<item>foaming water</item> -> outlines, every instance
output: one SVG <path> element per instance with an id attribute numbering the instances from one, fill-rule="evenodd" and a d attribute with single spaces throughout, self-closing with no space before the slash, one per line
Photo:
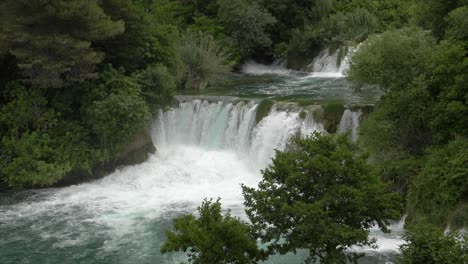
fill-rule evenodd
<path id="1" fill-rule="evenodd" d="M 175 145 L 198 146 L 208 149 L 215 149 L 231 151 L 237 154 L 239 159 L 243 159 L 253 169 L 258 171 L 265 168 L 274 155 L 275 148 L 280 150 L 284 148 L 289 138 L 297 133 L 306 135 L 316 131 L 323 131 L 323 125 L 314 121 L 312 115 L 308 115 L 304 120 L 299 117 L 300 109 L 285 109 L 279 110 L 276 106 L 256 125 L 256 110 L 258 105 L 253 102 L 246 102 L 228 103 L 222 102 L 212 103 L 200 100 L 181 102 L 179 107 L 165 112 L 160 112 L 153 129 L 155 143 L 159 150 L 164 153 Z"/>
<path id="2" fill-rule="evenodd" d="M 278 104 L 258 124 L 255 119 L 257 106 L 256 102 L 211 102 L 199 100 L 193 100 L 181 103 L 173 109 L 160 113 L 153 124 L 152 137 L 159 151 L 142 164 L 125 167 L 98 181 L 63 188 L 29 191 L 0 197 L 0 263 L 180 263 L 184 258 L 183 254 L 160 255 L 159 249 L 165 238 L 163 230 L 170 227 L 170 219 L 184 213 L 193 213 L 204 198 L 222 198 L 223 208 L 232 210 L 233 214 L 246 219 L 243 206 L 243 200 L 240 183 L 255 187 L 261 178 L 260 169 L 265 168 L 273 156 L 275 149 L 285 149 L 288 138 L 297 134 L 306 135 L 314 131 L 323 131 L 323 125 L 313 119 L 313 108 L 307 109 Z M 265 263 L 298 263 L 306 256 L 302 253 L 297 255 L 275 256 Z M 380 239 L 394 239 L 371 230 Z M 390 243 L 383 240 L 382 247 L 394 250 Z M 305 117 L 300 115 L 300 111 L 306 111 Z M 355 249 L 363 251 L 368 249 Z"/>
<path id="3" fill-rule="evenodd" d="M 348 109 L 347 108 L 344 112 L 338 128 L 338 133 L 343 133 L 350 132 L 352 141 L 356 141 L 358 137 L 358 130 L 360 122 L 360 119 L 362 115 L 362 111 L 360 110 L 356 111 L 352 111 Z"/>
<path id="4" fill-rule="evenodd" d="M 245 63 L 241 68 L 241 72 L 246 74 L 257 75 L 288 75 L 292 73 L 293 71 L 286 68 L 286 66 L 284 62 L 283 63 L 279 62 L 275 62 L 269 65 L 261 64 L 256 62 L 252 60 L 250 60 Z"/>

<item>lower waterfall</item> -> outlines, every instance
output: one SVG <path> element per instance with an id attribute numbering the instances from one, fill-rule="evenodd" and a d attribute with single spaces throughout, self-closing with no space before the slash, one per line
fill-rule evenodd
<path id="1" fill-rule="evenodd" d="M 159 112 L 152 127 L 152 136 L 158 151 L 144 163 L 122 168 L 100 180 L 68 187 L 26 191 L 2 200 L 0 208 L 0 263 L 41 263 L 54 258 L 59 263 L 179 263 L 185 260 L 184 254 L 161 255 L 159 249 L 165 238 L 164 229 L 170 228 L 172 218 L 183 213 L 194 213 L 204 198 L 220 198 L 224 209 L 231 209 L 233 214 L 246 220 L 240 183 L 255 187 L 261 178 L 260 170 L 266 167 L 277 149 L 284 149 L 290 137 L 297 134 L 304 136 L 316 131 L 324 131 L 321 122 L 316 121 L 313 114 L 317 107 L 302 107 L 286 104 L 277 104 L 257 123 L 257 103 L 253 101 L 230 101 L 209 102 L 205 100 L 182 101 L 175 108 Z M 377 230 L 371 230 L 371 235 L 377 238 L 380 249 L 352 248 L 367 254 L 362 263 L 384 263 L 392 259 L 401 241 L 401 226 L 394 224 L 396 232 L 389 235 L 381 233 Z M 296 255 L 274 256 L 264 263 L 299 263 L 306 257 L 306 253 L 300 252 Z M 354 113 L 350 111 L 344 114 L 339 130 L 354 129 L 357 118 L 347 118 Z"/>

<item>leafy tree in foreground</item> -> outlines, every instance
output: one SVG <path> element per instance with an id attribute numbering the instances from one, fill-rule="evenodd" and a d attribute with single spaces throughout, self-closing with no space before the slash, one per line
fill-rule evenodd
<path id="1" fill-rule="evenodd" d="M 310 257 L 305 261 L 309 263 L 317 259 L 324 263 L 347 263 L 347 260 L 357 261 L 358 255 L 354 254 L 347 255 L 345 250 L 354 245 L 375 245 L 375 241 L 369 237 L 368 229 L 376 223 L 383 231 L 387 232 L 388 219 L 400 217 L 400 207 L 399 196 L 395 193 L 389 192 L 368 163 L 365 156 L 355 154 L 355 148 L 346 136 L 333 137 L 315 134 L 305 139 L 296 138 L 291 149 L 283 152 L 278 151 L 271 165 L 263 171 L 263 178 L 257 189 L 243 186 L 247 214 L 252 222 L 255 233 L 262 243 L 269 243 L 268 254 L 294 252 L 299 249 L 309 249 Z"/>
<path id="2" fill-rule="evenodd" d="M 456 237 L 450 234 L 444 235 L 442 231 L 436 227 L 429 225 L 421 225 L 410 228 L 409 229 L 405 236 L 406 244 L 400 246 L 401 253 L 402 253 L 398 260 L 398 264 L 461 264 L 468 263 L 468 240 L 460 240 Z"/>
<path id="3" fill-rule="evenodd" d="M 205 200 L 200 207 L 198 207 L 199 214 L 198 218 L 193 215 L 185 215 L 174 220 L 174 228 L 178 232 L 166 231 L 168 239 L 161 248 L 161 253 L 166 253 L 176 251 L 188 252 L 189 261 L 195 264 L 221 264 L 234 263 L 238 264 L 251 263 L 255 263 L 259 255 L 259 251 L 255 240 L 250 237 L 248 224 L 242 223 L 240 219 L 231 216 L 229 212 L 223 217 L 221 213 L 221 205 L 218 198 L 216 202 Z"/>

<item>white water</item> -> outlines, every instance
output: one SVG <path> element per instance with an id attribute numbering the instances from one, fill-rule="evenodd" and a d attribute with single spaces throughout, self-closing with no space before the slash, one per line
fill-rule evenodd
<path id="1" fill-rule="evenodd" d="M 329 47 L 321 51 L 306 68 L 310 73 L 307 77 L 316 78 L 341 78 L 345 77 L 349 68 L 350 58 L 358 48 L 349 47 L 346 55 L 338 62 L 338 57 L 339 51 L 337 50 L 332 53 L 330 53 Z M 295 71 L 287 69 L 285 60 L 284 62 L 277 61 L 269 65 L 260 64 L 252 60 L 245 63 L 241 68 L 242 73 L 253 75 L 289 75 Z"/>
<path id="2" fill-rule="evenodd" d="M 331 54 L 328 48 L 323 50 L 319 54 L 312 62 L 307 68 L 312 69 L 311 76 L 315 77 L 332 78 L 332 77 L 339 78 L 344 77 L 349 67 L 349 54 L 347 54 L 339 63 L 338 58 L 338 50 Z"/>
<path id="3" fill-rule="evenodd" d="M 299 109 L 288 110 L 280 107 L 274 107 L 271 111 L 259 124 L 255 124 L 256 103 L 250 102 L 231 103 L 227 102 L 210 103 L 206 101 L 194 100 L 187 102 L 181 102 L 179 107 L 166 112 L 161 112 L 154 124 L 152 133 L 158 152 L 143 164 L 126 167 L 98 181 L 65 188 L 38 191 L 38 198 L 18 204 L 0 207 L 0 227 L 15 227 L 18 223 L 25 224 L 21 229 L 41 237 L 36 247 L 53 243 L 45 249 L 51 252 L 72 247 L 85 247 L 89 251 L 89 245 L 100 239 L 104 241 L 99 247 L 93 246 L 98 252 L 94 258 L 116 255 L 116 251 L 129 258 L 128 262 L 148 262 L 145 256 L 154 256 L 159 242 L 150 242 L 156 240 L 161 241 L 159 219 L 169 219 L 184 212 L 193 213 L 204 198 L 222 198 L 223 207 L 233 209 L 233 214 L 245 218 L 240 183 L 255 187 L 261 178 L 260 169 L 265 168 L 274 154 L 274 149 L 283 149 L 289 137 L 299 132 L 303 135 L 316 131 L 323 131 L 323 126 L 315 121 L 309 112 L 303 121 L 299 116 Z M 373 231 L 384 251 L 395 251 L 400 240 L 398 236 L 389 236 Z M 27 238 L 7 237 L 4 243 L 13 243 Z M 180 259 L 167 259 L 162 263 L 178 263 Z M 382 252 L 374 249 L 354 249 L 359 251 L 374 252 Z M 157 262 L 161 262 L 161 256 L 157 256 Z"/>
<path id="4" fill-rule="evenodd" d="M 248 61 L 242 66 L 241 71 L 242 73 L 254 75 L 288 75 L 293 71 L 288 69 L 287 70 L 286 64 L 285 62 L 281 62 L 277 61 L 269 65 L 266 65 L 258 63 L 252 60 Z"/>
<path id="5" fill-rule="evenodd" d="M 347 108 L 343 114 L 343 115 L 338 128 L 338 133 L 343 133 L 350 132 L 352 141 L 356 141 L 358 137 L 358 132 L 360 121 L 361 115 L 362 117 L 362 113 L 360 110 L 356 111 L 352 111 L 348 109 Z"/>
<path id="6" fill-rule="evenodd" d="M 155 142 L 161 153 L 165 153 L 174 146 L 197 146 L 209 150 L 220 150 L 235 153 L 237 157 L 255 171 L 265 168 L 274 154 L 275 149 L 283 149 L 290 137 L 298 132 L 304 135 L 317 131 L 323 131 L 323 126 L 315 121 L 310 113 L 303 121 L 299 116 L 300 110 L 279 110 L 274 107 L 267 116 L 262 119 L 259 124 L 255 124 L 255 118 L 257 105 L 252 102 L 227 103 L 223 102 L 211 103 L 207 101 L 194 100 L 189 102 L 184 102 L 177 108 L 160 114 L 154 128 Z"/>

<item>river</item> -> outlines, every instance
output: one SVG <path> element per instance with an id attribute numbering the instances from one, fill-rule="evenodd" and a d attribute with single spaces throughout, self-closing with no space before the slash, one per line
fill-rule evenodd
<path id="1" fill-rule="evenodd" d="M 220 197 L 224 209 L 231 209 L 234 215 L 245 219 L 240 183 L 255 187 L 261 177 L 260 170 L 266 167 L 273 155 L 275 149 L 283 149 L 289 137 L 297 133 L 305 135 L 314 131 L 324 131 L 320 121 L 314 120 L 313 110 L 317 107 L 285 102 L 291 99 L 304 98 L 318 102 L 337 101 L 354 104 L 368 104 L 376 101 L 378 94 L 371 92 L 355 95 L 340 74 L 310 74 L 288 71 L 280 66 L 268 67 L 250 64 L 245 73 L 231 77 L 215 88 L 194 96 L 180 96 L 178 105 L 156 116 L 152 129 L 152 137 L 158 151 L 142 164 L 123 168 L 99 180 L 68 187 L 0 193 L 0 264 L 35 263 L 179 263 L 185 259 L 183 254 L 178 253 L 162 255 L 158 251 L 165 238 L 164 230 L 171 227 L 171 219 L 184 213 L 194 213 L 203 199 Z M 379 249 L 355 248 L 350 250 L 367 253 L 360 263 L 392 263 L 401 240 L 403 229 L 401 221 L 391 226 L 392 234 L 384 234 L 376 229 L 370 230 L 372 236 L 377 238 Z M 349 130 L 355 135 L 359 125 L 359 111 L 348 109 L 344 114 L 338 130 L 342 132 Z M 255 117 L 259 98 L 270 97 L 280 100 L 260 122 L 256 123 Z M 307 257 L 304 251 L 295 255 L 273 256 L 264 263 L 299 263 Z M 299 116 L 303 110 L 308 114 L 304 117 Z"/>

